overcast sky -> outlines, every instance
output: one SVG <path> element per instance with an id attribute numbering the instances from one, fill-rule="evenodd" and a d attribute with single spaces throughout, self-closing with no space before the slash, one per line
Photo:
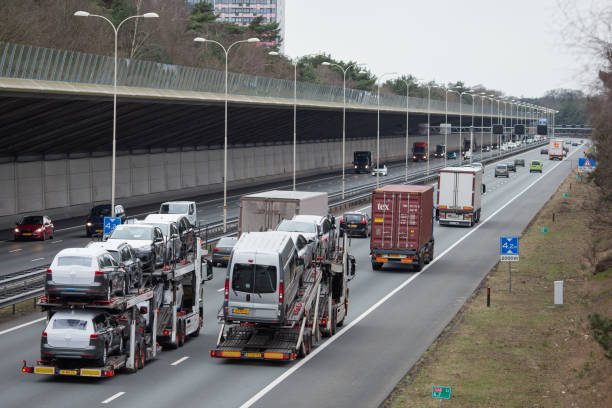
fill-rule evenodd
<path id="1" fill-rule="evenodd" d="M 469 86 L 480 84 L 501 91 L 506 95 L 530 97 L 542 96 L 547 90 L 559 88 L 585 89 L 585 78 L 580 76 L 583 66 L 579 57 L 566 48 L 559 31 L 562 17 L 556 0 L 286 0 L 285 52 L 293 57 L 323 50 L 338 59 L 363 61 L 375 75 L 391 72 L 411 74 L 420 79 L 444 83 L 461 79 Z M 582 3 L 611 0 L 577 0 Z"/>

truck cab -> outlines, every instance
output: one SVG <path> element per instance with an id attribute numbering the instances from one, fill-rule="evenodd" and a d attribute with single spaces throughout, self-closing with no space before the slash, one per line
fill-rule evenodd
<path id="1" fill-rule="evenodd" d="M 364 172 L 368 173 L 372 166 L 371 151 L 355 151 L 354 154 L 353 164 L 355 173 L 359 173 Z"/>
<path id="2" fill-rule="evenodd" d="M 413 145 L 413 161 L 416 162 L 420 160 L 424 160 L 423 161 L 427 160 L 427 147 L 428 147 L 426 142 L 415 142 Z"/>

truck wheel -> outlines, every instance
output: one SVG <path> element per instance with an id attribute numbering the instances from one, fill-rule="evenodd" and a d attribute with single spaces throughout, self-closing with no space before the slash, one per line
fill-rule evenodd
<path id="1" fill-rule="evenodd" d="M 382 268 L 383 263 L 372 262 L 371 265 L 372 263 L 372 269 L 375 270 L 381 270 Z"/>
<path id="2" fill-rule="evenodd" d="M 200 331 L 202 324 L 202 314 L 200 311 L 199 323 L 198 327 L 194 332 L 189 335 L 192 337 L 198 337 L 200 333 Z"/>
<path id="3" fill-rule="evenodd" d="M 140 342 L 136 345 L 135 352 L 134 360 L 135 368 L 138 370 L 142 369 L 144 365 L 143 362 L 143 350 Z"/>
<path id="4" fill-rule="evenodd" d="M 332 318 L 330 326 L 331 326 L 330 332 L 330 336 L 332 336 L 336 333 L 337 329 L 337 311 L 335 307 L 332 313 Z"/>
<path id="5" fill-rule="evenodd" d="M 418 264 L 414 266 L 414 271 L 419 272 L 423 269 L 424 265 L 424 255 L 422 252 L 419 257 L 419 259 Z"/>

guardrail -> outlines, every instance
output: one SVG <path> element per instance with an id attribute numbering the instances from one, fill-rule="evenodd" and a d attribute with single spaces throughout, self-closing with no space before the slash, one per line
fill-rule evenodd
<path id="1" fill-rule="evenodd" d="M 16 304 L 29 299 L 34 299 L 43 294 L 45 274 L 49 264 L 40 267 L 24 270 L 0 277 L 0 308 L 13 306 L 13 313 Z M 372 191 L 376 187 L 376 183 L 369 183 L 364 185 L 345 190 L 345 198 L 341 199 L 341 192 L 335 192 L 330 194 L 331 201 L 329 205 L 330 211 L 336 211 L 363 201 L 368 201 Z M 234 217 L 227 220 L 227 230 L 223 232 L 223 222 L 217 222 L 199 226 L 196 230 L 197 235 L 203 240 L 203 244 L 207 247 L 215 243 L 224 236 L 236 235 L 238 231 L 238 217 Z M 436 180 L 440 169 L 444 168 L 443 164 L 430 167 L 430 175 L 423 175 L 425 170 L 419 170 L 409 173 L 408 182 L 418 184 Z M 529 145 L 477 161 L 472 161 L 485 164 L 494 162 L 516 154 L 537 148 L 548 143 L 548 140 L 538 143 Z M 387 178 L 382 176 L 379 185 L 386 185 L 396 183 L 406 183 L 405 175 Z M 460 165 L 468 164 L 469 160 L 463 159 Z"/>

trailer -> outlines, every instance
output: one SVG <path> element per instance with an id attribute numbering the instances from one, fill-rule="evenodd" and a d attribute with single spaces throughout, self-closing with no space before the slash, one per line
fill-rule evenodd
<path id="1" fill-rule="evenodd" d="M 96 311 L 105 312 L 117 321 L 114 330 L 122 337 L 118 352 L 114 355 L 109 356 L 104 365 L 94 364 L 86 359 L 66 360 L 43 356 L 33 365 L 29 365 L 23 359 L 21 371 L 25 373 L 48 375 L 91 377 L 112 377 L 120 370 L 134 372 L 144 367 L 145 363 L 155 358 L 162 348 L 177 348 L 183 345 L 187 336 L 197 337 L 203 324 L 203 297 L 202 252 L 200 239 L 197 239 L 193 253 L 176 265 L 163 267 L 149 274 L 144 289 L 134 289 L 128 294 L 109 300 L 74 300 L 45 296 L 37 303 L 47 314 L 47 323 L 55 313 L 63 311 Z M 211 279 L 213 275 L 207 274 L 207 280 Z"/>
<path id="2" fill-rule="evenodd" d="M 482 181 L 483 177 L 483 172 L 481 168 L 467 167 L 448 167 L 440 170 L 438 181 L 438 195 L 436 215 L 440 225 L 462 225 L 471 227 L 480 221 L 482 202 L 482 196 L 485 192 L 486 188 Z"/>
<path id="3" fill-rule="evenodd" d="M 349 253 L 348 238 L 344 236 L 342 245 L 337 245 L 337 249 L 330 259 L 318 259 L 313 262 L 312 267 L 305 271 L 301 285 L 289 307 L 289 315 L 285 317 L 283 325 L 275 325 L 250 321 L 244 322 L 226 319 L 221 307 L 218 317 L 221 326 L 215 348 L 209 351 L 211 358 L 220 358 L 254 360 L 291 361 L 309 354 L 314 344 L 320 341 L 322 337 L 335 335 L 337 328 L 343 325 L 348 311 L 348 282 L 355 277 L 355 259 Z"/>

